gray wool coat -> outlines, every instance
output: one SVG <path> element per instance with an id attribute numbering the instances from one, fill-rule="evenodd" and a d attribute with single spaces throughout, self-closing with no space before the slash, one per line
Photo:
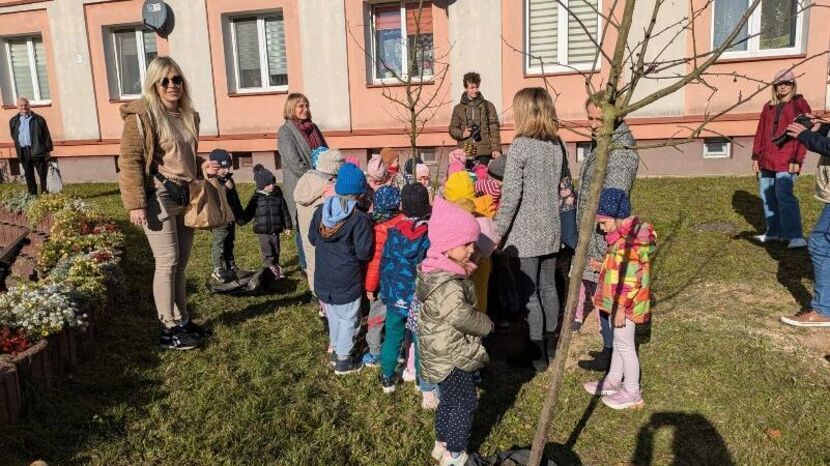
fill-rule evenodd
<path id="1" fill-rule="evenodd" d="M 294 191 L 298 181 L 306 172 L 313 168 L 311 161 L 311 149 L 301 133 L 291 121 L 286 120 L 278 132 L 278 150 L 283 170 L 283 193 L 293 220 L 296 220 L 297 209 L 294 199 Z M 315 129 L 319 132 L 323 146 L 328 146 L 321 132 L 315 125 Z"/>
<path id="2" fill-rule="evenodd" d="M 535 257 L 558 253 L 561 247 L 560 240 L 561 233 L 559 203 L 559 186 L 564 155 L 558 141 L 545 141 L 520 137 L 514 140 L 508 150 L 500 206 L 495 219 L 497 233 L 505 239 L 503 250 L 506 255 L 523 258 Z"/>
<path id="3" fill-rule="evenodd" d="M 609 162 L 603 189 L 610 188 L 618 188 L 630 195 L 637 173 L 639 165 L 639 158 L 637 152 L 632 149 L 618 149 L 612 151 L 609 157 Z M 581 220 L 587 206 L 589 188 L 594 176 L 596 161 L 595 145 L 592 145 L 591 150 L 586 153 L 581 167 L 577 207 L 577 218 Z M 595 260 L 601 263 L 606 255 L 608 246 L 603 235 L 593 231 L 588 253 L 588 260 Z M 625 123 L 622 123 L 615 131 L 613 138 L 615 144 L 635 145 L 636 141 Z M 595 283 L 598 282 L 599 273 L 587 266 L 582 278 Z"/>

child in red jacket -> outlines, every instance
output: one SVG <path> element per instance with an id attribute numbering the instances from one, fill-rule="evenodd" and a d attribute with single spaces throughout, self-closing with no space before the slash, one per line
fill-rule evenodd
<path id="1" fill-rule="evenodd" d="M 386 307 L 377 295 L 380 285 L 380 265 L 383 249 L 390 229 L 395 227 L 404 218 L 400 213 L 400 206 L 401 196 L 400 191 L 396 186 L 383 185 L 375 193 L 372 217 L 374 223 L 375 247 L 374 254 L 367 267 L 365 282 L 366 296 L 370 304 L 370 309 L 367 325 L 368 329 L 366 339 L 368 350 L 363 357 L 364 365 L 370 367 L 376 366 L 380 363 L 381 343 L 381 336 L 386 316 Z"/>

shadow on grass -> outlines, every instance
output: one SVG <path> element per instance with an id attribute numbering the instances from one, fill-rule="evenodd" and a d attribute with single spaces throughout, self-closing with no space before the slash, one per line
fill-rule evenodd
<path id="1" fill-rule="evenodd" d="M 674 457 L 673 465 L 687 465 L 685 464 L 727 466 L 736 464 L 726 445 L 724 440 L 713 425 L 703 416 L 697 413 L 671 412 L 658 412 L 651 415 L 648 423 L 641 427 L 638 436 L 636 449 L 631 460 L 631 464 L 642 465 L 650 465 L 654 463 L 655 437 L 661 429 L 668 428 L 673 429 L 672 449 Z"/>
<path id="2" fill-rule="evenodd" d="M 812 280 L 812 272 L 809 258 L 806 248 L 792 250 L 787 248 L 783 243 L 769 242 L 763 244 L 754 239 L 754 235 L 765 232 L 765 224 L 762 201 L 760 197 L 740 189 L 733 194 L 732 201 L 733 210 L 744 217 L 747 222 L 756 230 L 736 234 L 735 239 L 742 239 L 764 248 L 771 258 L 778 263 L 776 278 L 779 283 L 786 288 L 797 302 L 801 309 L 810 308 L 811 294 L 803 284 L 804 278 Z"/>
<path id="3" fill-rule="evenodd" d="M 217 324 L 232 325 L 239 324 L 254 318 L 275 312 L 281 308 L 294 305 L 307 303 L 311 296 L 310 291 L 298 296 L 288 296 L 258 304 L 253 304 L 238 312 L 224 313 L 216 318 L 207 320 L 204 324 L 207 328 L 214 328 Z M 279 283 L 292 281 L 296 290 L 297 281 L 289 280 L 284 280 Z"/>

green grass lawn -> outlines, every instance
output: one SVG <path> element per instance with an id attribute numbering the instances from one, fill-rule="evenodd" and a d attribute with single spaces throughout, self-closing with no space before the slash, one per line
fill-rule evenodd
<path id="1" fill-rule="evenodd" d="M 293 241 L 282 241 L 289 278 L 270 296 L 239 298 L 209 295 L 204 286 L 210 273 L 209 233 L 199 231 L 189 268 L 190 303 L 197 319 L 215 332 L 210 342 L 200 350 L 176 353 L 157 350 L 157 327 L 151 292 L 153 259 L 142 233 L 128 224 L 114 184 L 69 185 L 67 192 L 97 202 L 126 229 L 128 246 L 125 266 L 129 280 L 129 298 L 99 332 L 96 354 L 46 392 L 27 393 L 25 424 L 0 430 L 0 464 L 21 464 L 40 458 L 52 464 L 134 465 L 139 464 L 223 465 L 228 464 L 432 464 L 428 454 L 433 440 L 432 414 L 420 410 L 419 395 L 408 384 L 389 397 L 381 392 L 375 370 L 366 369 L 357 375 L 336 379 L 326 364 L 326 338 L 314 305 L 303 304 L 310 293 L 297 272 Z M 636 182 L 634 209 L 656 226 L 660 247 L 654 268 L 654 324 L 640 333 L 645 410 L 616 413 L 585 394 L 580 384 L 596 376 L 579 368 L 575 362 L 600 346 L 592 318 L 573 344 L 561 402 L 551 430 L 548 450 L 560 464 L 830 464 L 830 362 L 830 330 L 797 330 L 777 323 L 778 316 L 796 310 L 811 288 L 811 269 L 806 251 L 789 251 L 783 246 L 764 247 L 747 240 L 763 223 L 755 182 L 752 178 L 710 178 L 702 179 L 646 179 Z M 485 373 L 472 444 L 485 455 L 531 442 L 547 379 L 496 362 Z M 249 227 L 238 230 L 237 261 L 249 268 L 259 265 L 258 245 Z M 813 178 L 807 177 L 797 183 L 805 227 L 814 224 L 821 206 L 812 197 Z M 250 185 L 241 187 L 243 200 L 253 191 Z"/>

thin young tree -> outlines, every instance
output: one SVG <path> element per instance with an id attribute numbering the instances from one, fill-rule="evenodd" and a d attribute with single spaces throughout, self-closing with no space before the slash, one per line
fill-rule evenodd
<path id="1" fill-rule="evenodd" d="M 676 7 L 668 0 L 613 0 L 607 12 L 600 11 L 589 0 L 570 0 L 571 4 L 581 2 L 591 8 L 603 21 L 603 31 L 591 31 L 569 7 L 567 1 L 556 0 L 580 26 L 596 48 L 594 64 L 602 63 L 604 72 L 575 70 L 584 77 L 586 91 L 592 103 L 602 110 L 601 126 L 593 135 L 596 146 L 595 174 L 590 187 L 586 210 L 580 222 L 580 233 L 571 273 L 573 277 L 581 277 L 586 265 L 586 258 L 602 188 L 606 175 L 609 156 L 613 150 L 621 148 L 641 149 L 676 146 L 692 141 L 704 134 L 719 134 L 710 128 L 711 123 L 769 89 L 772 84 L 765 78 L 755 77 L 736 71 L 726 73 L 710 70 L 725 52 L 764 33 L 764 29 L 747 35 L 745 27 L 762 0 L 751 0 L 743 14 L 737 19 L 721 42 L 710 48 L 699 46 L 698 30 L 704 13 L 714 10 L 715 0 L 690 0 L 688 14 L 671 24 L 660 25 L 661 11 Z M 710 90 L 704 114 L 699 124 L 682 126 L 669 141 L 623 147 L 613 141 L 615 129 L 629 115 L 654 104 L 688 86 L 704 86 Z M 547 441 L 550 424 L 556 408 L 572 334 L 569 330 L 574 317 L 580 280 L 570 280 L 561 334 L 554 359 L 550 367 L 551 377 L 539 419 L 528 464 L 535 466 L 539 464 Z M 747 84 L 748 92 L 740 92 L 722 108 L 709 108 L 715 105 L 713 98 L 719 91 L 717 81 L 724 78 Z M 692 44 L 692 53 L 679 58 L 665 57 L 669 44 L 684 34 Z M 634 31 L 635 8 L 639 3 L 650 6 L 650 18 L 641 31 Z M 778 13 L 781 21 L 795 21 L 797 15 L 818 4 L 799 0 L 791 11 Z M 788 69 L 792 70 L 813 59 L 828 54 L 826 50 L 796 60 Z M 642 83 L 650 80 L 667 82 L 665 86 L 645 92 L 641 91 Z M 545 80 L 546 86 L 557 94 L 554 88 Z M 519 53 L 528 54 L 507 44 L 511 48 Z M 540 57 L 530 56 L 532 60 L 542 61 Z M 608 37 L 613 37 L 613 41 L 604 41 Z"/>
<path id="2" fill-rule="evenodd" d="M 401 38 L 401 48 L 407 51 L 403 65 L 399 71 L 395 65 L 372 53 L 372 47 L 365 45 L 354 36 L 351 26 L 347 25 L 348 32 L 354 42 L 365 53 L 367 65 L 382 69 L 388 78 L 380 81 L 382 96 L 391 104 L 391 108 L 384 109 L 390 116 L 400 122 L 404 131 L 408 135 L 413 171 L 419 154 L 418 139 L 429 122 L 434 120 L 439 110 L 449 104 L 448 91 L 444 86 L 450 70 L 447 60 L 452 46 L 437 56 L 432 38 L 422 33 L 425 8 L 432 8 L 432 2 L 423 0 L 400 0 L 401 9 L 417 3 L 417 7 L 407 12 L 407 19 L 411 15 L 414 28 Z M 370 38 L 373 34 L 363 34 L 366 39 Z"/>

